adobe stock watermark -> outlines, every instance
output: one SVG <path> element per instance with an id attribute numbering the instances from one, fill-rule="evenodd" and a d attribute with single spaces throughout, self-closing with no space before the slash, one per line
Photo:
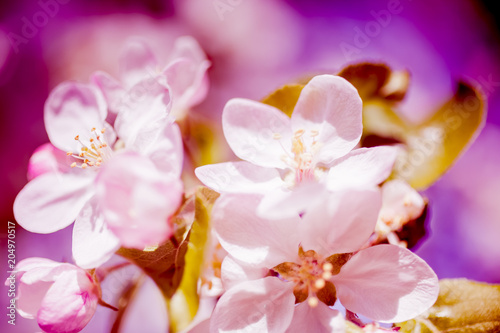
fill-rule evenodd
<path id="1" fill-rule="evenodd" d="M 427 163 L 430 156 L 436 155 L 442 153 L 442 145 L 449 136 L 456 135 L 457 131 L 463 126 L 471 115 L 478 110 L 480 101 L 472 96 L 468 96 L 462 103 L 453 105 L 443 112 L 440 122 L 444 127 L 431 127 L 424 129 L 421 135 L 410 139 L 407 143 L 412 148 L 408 153 L 406 158 L 400 157 L 396 165 L 398 172 L 403 178 L 408 179 L 414 174 L 415 170 L 422 167 Z"/>
<path id="2" fill-rule="evenodd" d="M 55 17 L 58 13 L 60 9 L 60 5 L 64 5 L 70 2 L 70 0 L 39 0 L 38 3 L 40 10 L 36 11 L 31 17 L 23 16 L 21 19 L 22 25 L 19 34 L 12 32 L 8 32 L 8 38 L 15 53 L 18 54 L 21 46 L 27 44 L 32 39 L 37 36 L 41 28 L 43 28 L 49 23 L 50 19 Z"/>
<path id="3" fill-rule="evenodd" d="M 491 96 L 497 89 L 500 85 L 500 81 L 494 81 L 493 76 L 494 75 L 490 73 L 487 77 L 481 76 L 477 77 L 477 79 L 473 78 L 469 76 L 464 76 L 464 77 L 476 90 L 481 91 L 487 96 Z"/>
<path id="4" fill-rule="evenodd" d="M 364 27 L 356 26 L 353 28 L 354 32 L 354 36 L 351 44 L 344 41 L 339 44 L 339 46 L 346 60 L 350 61 L 354 60 L 354 56 L 361 53 L 361 49 L 367 48 L 371 41 L 380 35 L 384 28 L 388 27 L 392 20 L 394 15 L 398 15 L 403 11 L 404 7 L 400 0 L 389 0 L 387 3 L 386 9 L 382 9 L 378 11 L 372 10 L 369 12 L 374 19 L 365 23 Z M 410 2 L 413 0 L 404 0 Z"/>
<path id="5" fill-rule="evenodd" d="M 214 0 L 212 3 L 215 10 L 220 20 L 223 21 L 225 20 L 225 15 L 234 11 L 235 8 L 241 4 L 245 0 Z"/>

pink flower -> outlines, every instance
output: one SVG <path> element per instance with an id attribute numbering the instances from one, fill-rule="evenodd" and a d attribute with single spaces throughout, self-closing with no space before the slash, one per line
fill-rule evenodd
<path id="1" fill-rule="evenodd" d="M 31 319 L 37 319 L 38 324 L 43 331 L 49 333 L 71 333 L 81 331 L 87 324 L 95 313 L 100 296 L 99 288 L 89 273 L 79 267 L 66 263 L 59 263 L 45 258 L 29 258 L 21 261 L 17 264 L 18 294 L 16 302 L 18 312 L 23 317 Z"/>
<path id="2" fill-rule="evenodd" d="M 265 194 L 258 208 L 259 214 L 268 217 L 280 217 L 304 212 L 313 201 L 320 198 L 324 187 L 331 191 L 336 191 L 348 188 L 372 188 L 387 178 L 391 171 L 396 155 L 396 148 L 388 147 L 364 148 L 352 150 L 359 142 L 362 132 L 361 116 L 362 112 L 362 102 L 355 88 L 343 78 L 329 75 L 321 75 L 313 78 L 303 89 L 293 113 L 291 119 L 276 108 L 257 102 L 241 99 L 234 99 L 228 102 L 223 112 L 223 128 L 226 139 L 234 153 L 245 161 L 224 163 L 204 166 L 196 169 L 196 175 L 204 184 L 221 193 L 258 193 Z"/>
<path id="3" fill-rule="evenodd" d="M 302 217 L 269 221 L 258 217 L 254 211 L 260 199 L 254 195 L 222 196 L 214 206 L 213 215 L 214 227 L 222 245 L 228 254 L 222 265 L 222 277 L 226 292 L 219 301 L 213 314 L 211 324 L 213 331 L 250 331 L 257 329 L 270 332 L 299 331 L 308 325 L 320 327 L 314 332 L 332 332 L 338 313 L 327 306 L 335 305 L 337 298 L 344 307 L 353 312 L 381 322 L 403 321 L 414 317 L 426 310 L 435 302 L 438 294 L 438 280 L 431 268 L 420 258 L 408 250 L 394 245 L 380 245 L 358 251 L 374 230 L 381 202 L 379 191 L 349 191 L 335 193 Z M 314 312 L 314 317 L 300 319 L 306 311 Z"/>
<path id="4" fill-rule="evenodd" d="M 191 107 L 201 102 L 205 97 L 208 91 L 208 84 L 207 70 L 210 66 L 210 62 L 206 58 L 205 54 L 195 39 L 189 36 L 178 37 L 165 67 L 161 68 L 149 47 L 140 40 L 130 40 L 126 46 L 120 62 L 120 82 L 104 72 L 93 73 L 92 80 L 102 91 L 110 107 L 111 112 L 118 113 L 126 104 L 134 103 L 136 99 L 142 99 L 143 90 L 148 90 L 148 80 L 156 79 L 169 90 L 172 100 L 171 113 L 174 118 L 182 118 Z M 135 94 L 128 93 L 133 86 L 138 86 Z"/>
<path id="5" fill-rule="evenodd" d="M 53 158 L 32 159 L 30 169 L 39 175 L 26 185 L 18 195 L 14 204 L 14 213 L 19 225 L 32 232 L 51 233 L 66 227 L 76 220 L 73 230 L 73 256 L 78 266 L 86 268 L 96 267 L 108 260 L 121 244 L 140 248 L 169 238 L 168 218 L 177 208 L 181 200 L 183 191 L 180 179 L 183 149 L 179 129 L 167 116 L 168 109 L 164 107 L 165 91 L 161 85 L 151 82 L 151 89 L 144 94 L 141 104 L 123 110 L 116 119 L 114 129 L 105 120 L 107 116 L 107 106 L 98 89 L 91 85 L 67 82 L 60 85 L 53 90 L 45 105 L 45 122 L 48 135 L 55 148 L 42 151 Z M 116 175 L 124 177 L 118 189 Z M 61 164 L 61 154 L 67 155 L 65 164 Z M 130 213 L 133 207 L 134 213 L 125 218 L 123 214 Z M 130 228 L 136 230 L 131 240 Z M 119 194 L 122 201 L 112 200 Z M 57 168 L 46 166 L 57 164 Z M 117 133 L 120 139 L 116 141 Z M 138 187 L 138 182 L 144 185 Z"/>

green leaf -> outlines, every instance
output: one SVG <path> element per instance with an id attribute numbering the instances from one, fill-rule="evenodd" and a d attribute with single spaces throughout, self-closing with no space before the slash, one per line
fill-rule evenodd
<path id="1" fill-rule="evenodd" d="M 440 281 L 440 293 L 438 299 L 432 308 L 424 314 L 412 320 L 394 325 L 401 327 L 400 332 L 408 332 L 434 333 L 438 332 L 449 333 L 455 333 L 496 332 L 500 332 L 500 285 L 495 285 L 470 281 L 465 279 L 444 279 Z"/>
<path id="2" fill-rule="evenodd" d="M 290 117 L 292 113 L 297 102 L 301 92 L 304 86 L 299 84 L 294 84 L 290 85 L 286 85 L 275 91 L 271 94 L 265 98 L 264 98 L 262 102 L 269 105 L 277 108 L 286 114 Z"/>
<path id="3" fill-rule="evenodd" d="M 454 97 L 446 103 L 428 120 L 419 125 L 414 127 L 406 133 L 406 140 L 407 150 L 398 161 L 395 166 L 395 172 L 394 177 L 404 179 L 414 188 L 420 190 L 425 189 L 433 183 L 445 172 L 449 169 L 468 145 L 472 143 L 484 125 L 486 113 L 481 96 L 470 86 L 461 82 Z"/>
<path id="4" fill-rule="evenodd" d="M 180 279 L 180 283 L 178 288 L 171 298 L 167 300 L 167 305 L 169 313 L 171 332 L 178 332 L 186 328 L 190 323 L 196 314 L 199 306 L 198 285 L 198 280 L 202 272 L 205 251 L 210 235 L 210 215 L 212 206 L 219 195 L 215 192 L 205 187 L 201 187 L 196 191 L 195 198 L 195 214 L 194 221 L 188 235 L 180 247 L 179 254 L 176 264 L 176 272 L 174 280 Z"/>

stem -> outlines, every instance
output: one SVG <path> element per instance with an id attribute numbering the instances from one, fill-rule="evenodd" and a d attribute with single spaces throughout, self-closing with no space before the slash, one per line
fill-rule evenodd
<path id="1" fill-rule="evenodd" d="M 100 305 L 107 308 L 111 309 L 115 311 L 118 311 L 119 309 L 107 303 L 101 299 L 99 297 L 98 304 Z"/>

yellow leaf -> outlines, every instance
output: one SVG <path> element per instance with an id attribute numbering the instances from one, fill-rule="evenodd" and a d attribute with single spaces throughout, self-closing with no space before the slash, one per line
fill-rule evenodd
<path id="1" fill-rule="evenodd" d="M 396 164 L 395 169 L 395 177 L 404 179 L 415 189 L 422 190 L 434 183 L 438 178 L 450 168 L 467 146 L 471 144 L 482 128 L 484 124 L 486 113 L 482 98 L 473 88 L 464 83 L 459 83 L 455 96 L 441 107 L 431 118 L 407 132 L 405 141 L 407 146 L 406 151 Z"/>
<path id="2" fill-rule="evenodd" d="M 178 257 L 176 276 L 180 276 L 180 283 L 178 288 L 171 298 L 167 300 L 171 330 L 173 332 L 178 332 L 184 329 L 189 325 L 196 314 L 199 306 L 198 285 L 198 280 L 201 274 L 204 261 L 204 255 L 209 237 L 210 231 L 210 215 L 213 204 L 219 195 L 215 192 L 205 187 L 201 187 L 196 191 L 195 198 L 195 216 L 193 224 L 185 241 L 181 245 L 179 253 L 183 253 Z"/>
<path id="3" fill-rule="evenodd" d="M 304 86 L 299 84 L 295 84 L 291 85 L 286 85 L 275 91 L 271 94 L 265 98 L 264 98 L 262 102 L 277 108 L 286 114 L 290 117 L 293 112 L 295 106 L 297 102 L 301 92 Z"/>
<path id="4" fill-rule="evenodd" d="M 475 282 L 464 279 L 444 279 L 440 281 L 440 293 L 438 299 L 431 309 L 424 314 L 412 320 L 394 325 L 401 327 L 400 332 L 420 332 L 425 333 L 429 332 L 433 333 L 437 332 L 458 333 L 500 332 L 500 285 L 495 285 Z"/>

